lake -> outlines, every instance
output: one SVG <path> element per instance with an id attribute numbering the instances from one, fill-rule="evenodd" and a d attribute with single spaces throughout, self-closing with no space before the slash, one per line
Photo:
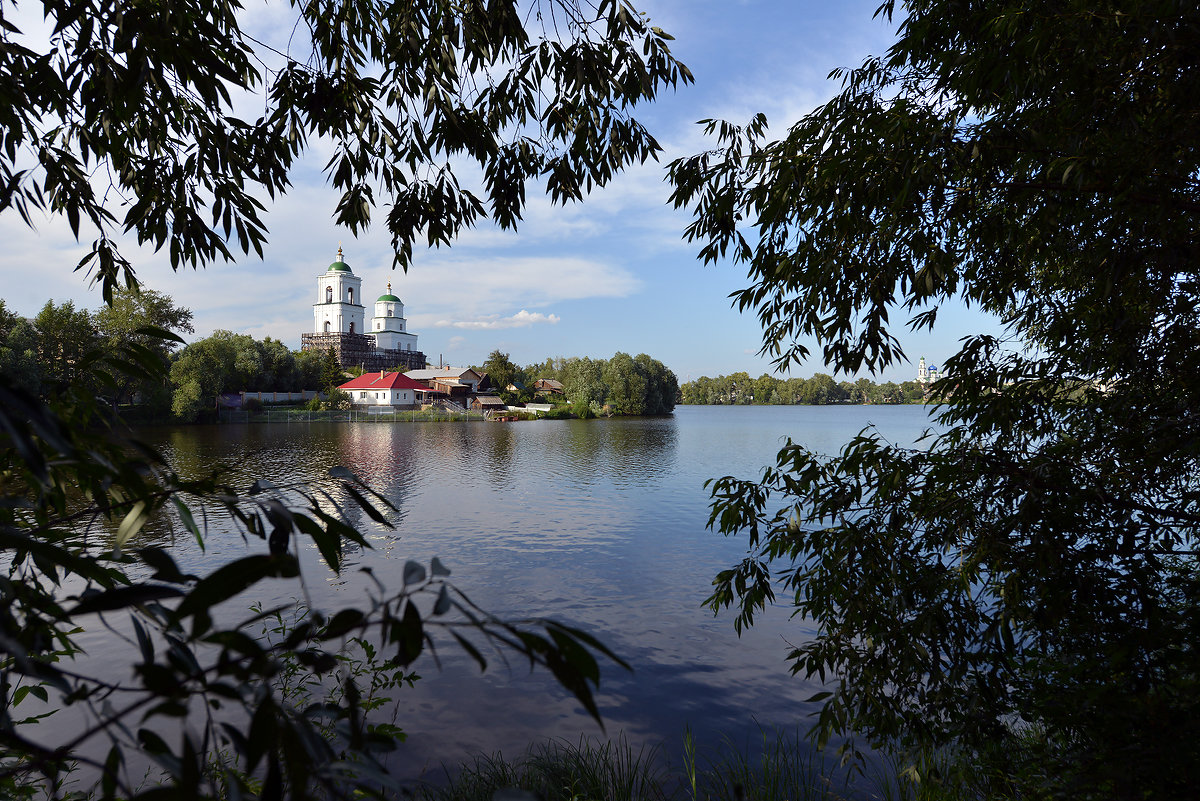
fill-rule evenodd
<path id="1" fill-rule="evenodd" d="M 819 452 L 833 453 L 869 423 L 896 444 L 913 442 L 929 424 L 926 406 L 678 407 L 672 417 L 538 422 L 237 424 L 149 429 L 143 433 L 185 473 L 227 464 L 241 485 L 263 477 L 281 483 L 323 474 L 334 464 L 349 467 L 399 508 L 393 531 L 364 518 L 352 521 L 368 534 L 374 550 L 352 553 L 340 577 L 321 566 L 311 546 L 301 555 L 316 601 L 331 608 L 355 601 L 366 588 L 359 567 L 370 567 L 389 587 L 397 587 L 404 562 L 438 557 L 452 570 L 454 583 L 482 607 L 503 616 L 549 616 L 581 627 L 601 639 L 633 667 L 632 673 L 606 664 L 597 700 L 606 726 L 603 731 L 575 701 L 543 674 L 492 659 L 485 674 L 451 644 L 442 642 L 440 671 L 424 656 L 415 666 L 424 678 L 399 693 L 398 722 L 410 735 L 392 764 L 400 776 L 430 778 L 478 753 L 519 754 L 528 743 L 549 738 L 624 737 L 635 746 L 661 744 L 668 758 L 675 761 L 686 727 L 702 748 L 751 747 L 763 728 L 807 729 L 812 706 L 803 702 L 820 687 L 789 675 L 785 658 L 789 645 L 811 631 L 784 608 L 770 610 L 739 639 L 729 613 L 716 616 L 701 607 L 715 573 L 741 560 L 746 542 L 707 531 L 707 479 L 727 475 L 756 477 L 788 436 Z M 183 568 L 202 573 L 264 544 L 221 533 L 218 525 L 203 552 L 186 537 L 177 537 L 172 549 Z M 282 582 L 265 605 L 299 596 L 295 584 Z M 92 657 L 104 658 L 105 641 L 100 633 L 87 642 Z"/>

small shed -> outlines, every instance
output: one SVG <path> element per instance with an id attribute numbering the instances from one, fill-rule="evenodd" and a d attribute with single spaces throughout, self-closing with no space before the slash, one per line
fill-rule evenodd
<path id="1" fill-rule="evenodd" d="M 496 396 L 492 395 L 478 395 L 471 400 L 470 409 L 474 411 L 504 411 L 507 407 L 503 400 Z"/>

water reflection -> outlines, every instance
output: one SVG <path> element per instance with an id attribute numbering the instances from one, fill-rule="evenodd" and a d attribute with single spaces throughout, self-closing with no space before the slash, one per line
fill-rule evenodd
<path id="1" fill-rule="evenodd" d="M 872 419 L 893 442 L 912 442 L 929 422 L 919 407 L 681 407 L 671 418 L 517 423 L 357 423 L 195 427 L 147 432 L 183 472 L 200 473 L 218 463 L 230 465 L 234 482 L 245 487 L 261 476 L 279 483 L 322 477 L 333 465 L 345 465 L 397 506 L 391 530 L 354 516 L 373 548 L 349 555 L 350 569 L 333 578 L 309 545 L 300 554 L 315 602 L 331 608 L 357 601 L 370 582 L 357 568 L 368 568 L 388 586 L 397 589 L 405 560 L 439 557 L 453 570 L 455 583 L 480 605 L 503 616 L 546 615 L 580 626 L 604 640 L 635 668 L 631 675 L 607 665 L 598 699 L 610 736 L 625 731 L 634 746 L 665 741 L 673 754 L 686 724 L 703 740 L 715 743 L 723 733 L 739 740 L 762 725 L 790 727 L 804 723 L 815 687 L 788 675 L 784 659 L 789 645 L 807 632 L 782 609 L 771 609 L 739 640 L 728 618 L 714 618 L 700 606 L 716 573 L 741 559 L 746 542 L 708 533 L 706 479 L 721 475 L 756 476 L 788 435 L 819 451 L 836 451 Z M 473 662 L 444 645 L 440 674 L 430 662 L 417 665 L 427 678 L 401 694 L 400 723 L 413 735 L 398 756 L 397 768 L 409 775 L 480 752 L 518 752 L 532 739 L 602 733 L 580 707 L 545 676 L 496 662 L 481 678 Z M 193 572 L 206 572 L 251 547 L 217 525 L 204 554 L 178 537 L 173 545 Z M 296 597 L 296 585 L 281 582 L 268 602 Z M 333 496 L 329 510 L 345 500 Z"/>

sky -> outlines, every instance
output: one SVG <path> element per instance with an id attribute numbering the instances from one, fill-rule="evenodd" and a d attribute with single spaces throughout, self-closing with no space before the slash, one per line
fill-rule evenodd
<path id="1" fill-rule="evenodd" d="M 293 175 L 293 188 L 269 207 L 265 254 L 173 273 L 166 254 L 137 246 L 135 239 L 119 240 L 122 253 L 134 263 L 143 285 L 165 293 L 194 313 L 195 340 L 220 329 L 280 340 L 298 350 L 301 334 L 312 330 L 318 277 L 335 258 L 340 245 L 369 302 L 390 288 L 403 300 L 408 324 L 431 363 L 482 364 L 492 350 L 504 351 L 518 365 L 577 355 L 608 359 L 616 352 L 647 353 L 673 369 L 680 381 L 744 371 L 754 376 L 773 371 L 768 358 L 758 355 L 763 333 L 755 315 L 734 309 L 728 295 L 748 284 L 745 268 L 728 262 L 704 265 L 695 257 L 700 246 L 682 238 L 689 216 L 668 206 L 667 162 L 712 147 L 696 121 L 714 117 L 742 124 L 758 111 L 766 114 L 774 136 L 835 93 L 840 85 L 827 77 L 833 68 L 858 66 L 867 56 L 884 54 L 894 35 L 887 21 L 872 18 L 880 0 L 642 0 L 633 4 L 674 37 L 672 52 L 691 69 L 697 80 L 634 112 L 665 148 L 658 161 L 632 168 L 581 203 L 557 207 L 531 185 L 524 219 L 516 232 L 502 231 L 486 222 L 464 233 L 450 248 L 416 250 L 408 273 L 392 270 L 390 236 L 379 222 L 356 237 L 332 222 L 337 197 L 320 170 L 324 162 L 319 145 Z M 12 211 L 0 216 L 2 296 L 10 310 L 31 317 L 49 300 L 97 309 L 101 295 L 74 266 L 90 248 L 90 236 L 77 243 L 64 220 L 43 217 L 32 230 Z M 936 366 L 954 352 L 963 335 L 998 329 L 995 321 L 963 308 L 943 308 L 933 333 L 894 328 L 911 362 L 891 367 L 875 380 L 914 379 L 919 357 Z M 279 6 L 248 0 L 247 30 L 268 34 L 284 23 Z M 829 372 L 812 342 L 813 357 L 790 375 Z"/>

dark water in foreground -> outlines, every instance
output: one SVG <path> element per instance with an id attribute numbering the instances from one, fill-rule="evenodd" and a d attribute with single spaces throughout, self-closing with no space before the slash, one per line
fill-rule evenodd
<path id="1" fill-rule="evenodd" d="M 357 519 L 375 550 L 354 555 L 340 578 L 319 564 L 313 548 L 304 557 L 315 601 L 330 608 L 355 602 L 366 587 L 356 568 L 368 566 L 389 586 L 398 587 L 403 562 L 438 557 L 453 571 L 453 581 L 480 605 L 498 614 L 551 616 L 585 628 L 633 666 L 632 674 L 606 664 L 598 699 L 605 731 L 547 677 L 515 662 L 510 669 L 493 659 L 485 674 L 448 642 L 440 649 L 441 671 L 425 657 L 416 666 L 424 679 L 400 693 L 399 723 L 411 736 L 393 762 L 401 776 L 432 775 L 479 752 L 517 755 L 532 740 L 624 735 L 634 746 L 660 744 L 674 762 L 686 726 L 703 748 L 760 740 L 759 726 L 806 729 L 811 708 L 802 701 L 820 688 L 788 674 L 784 660 L 789 640 L 802 639 L 809 630 L 781 609 L 769 610 L 749 633 L 736 637 L 730 615 L 715 616 L 701 607 L 714 573 L 741 560 L 746 542 L 708 532 L 706 479 L 729 474 L 748 478 L 758 475 L 788 435 L 818 451 L 832 453 L 869 423 L 895 443 L 913 442 L 928 424 L 925 407 L 850 407 L 679 407 L 671 418 L 513 423 L 364 423 L 236 425 L 158 429 L 146 432 L 184 471 L 210 469 L 217 461 L 231 465 L 243 484 L 262 477 L 279 483 L 324 473 L 331 465 L 347 465 L 400 508 L 394 531 Z M 186 568 L 206 572 L 260 544 L 217 533 L 204 553 L 184 538 L 173 545 Z M 278 597 L 260 599 L 265 605 L 296 596 L 296 586 L 280 587 Z M 103 659 L 105 641 L 97 636 L 87 649 Z"/>

